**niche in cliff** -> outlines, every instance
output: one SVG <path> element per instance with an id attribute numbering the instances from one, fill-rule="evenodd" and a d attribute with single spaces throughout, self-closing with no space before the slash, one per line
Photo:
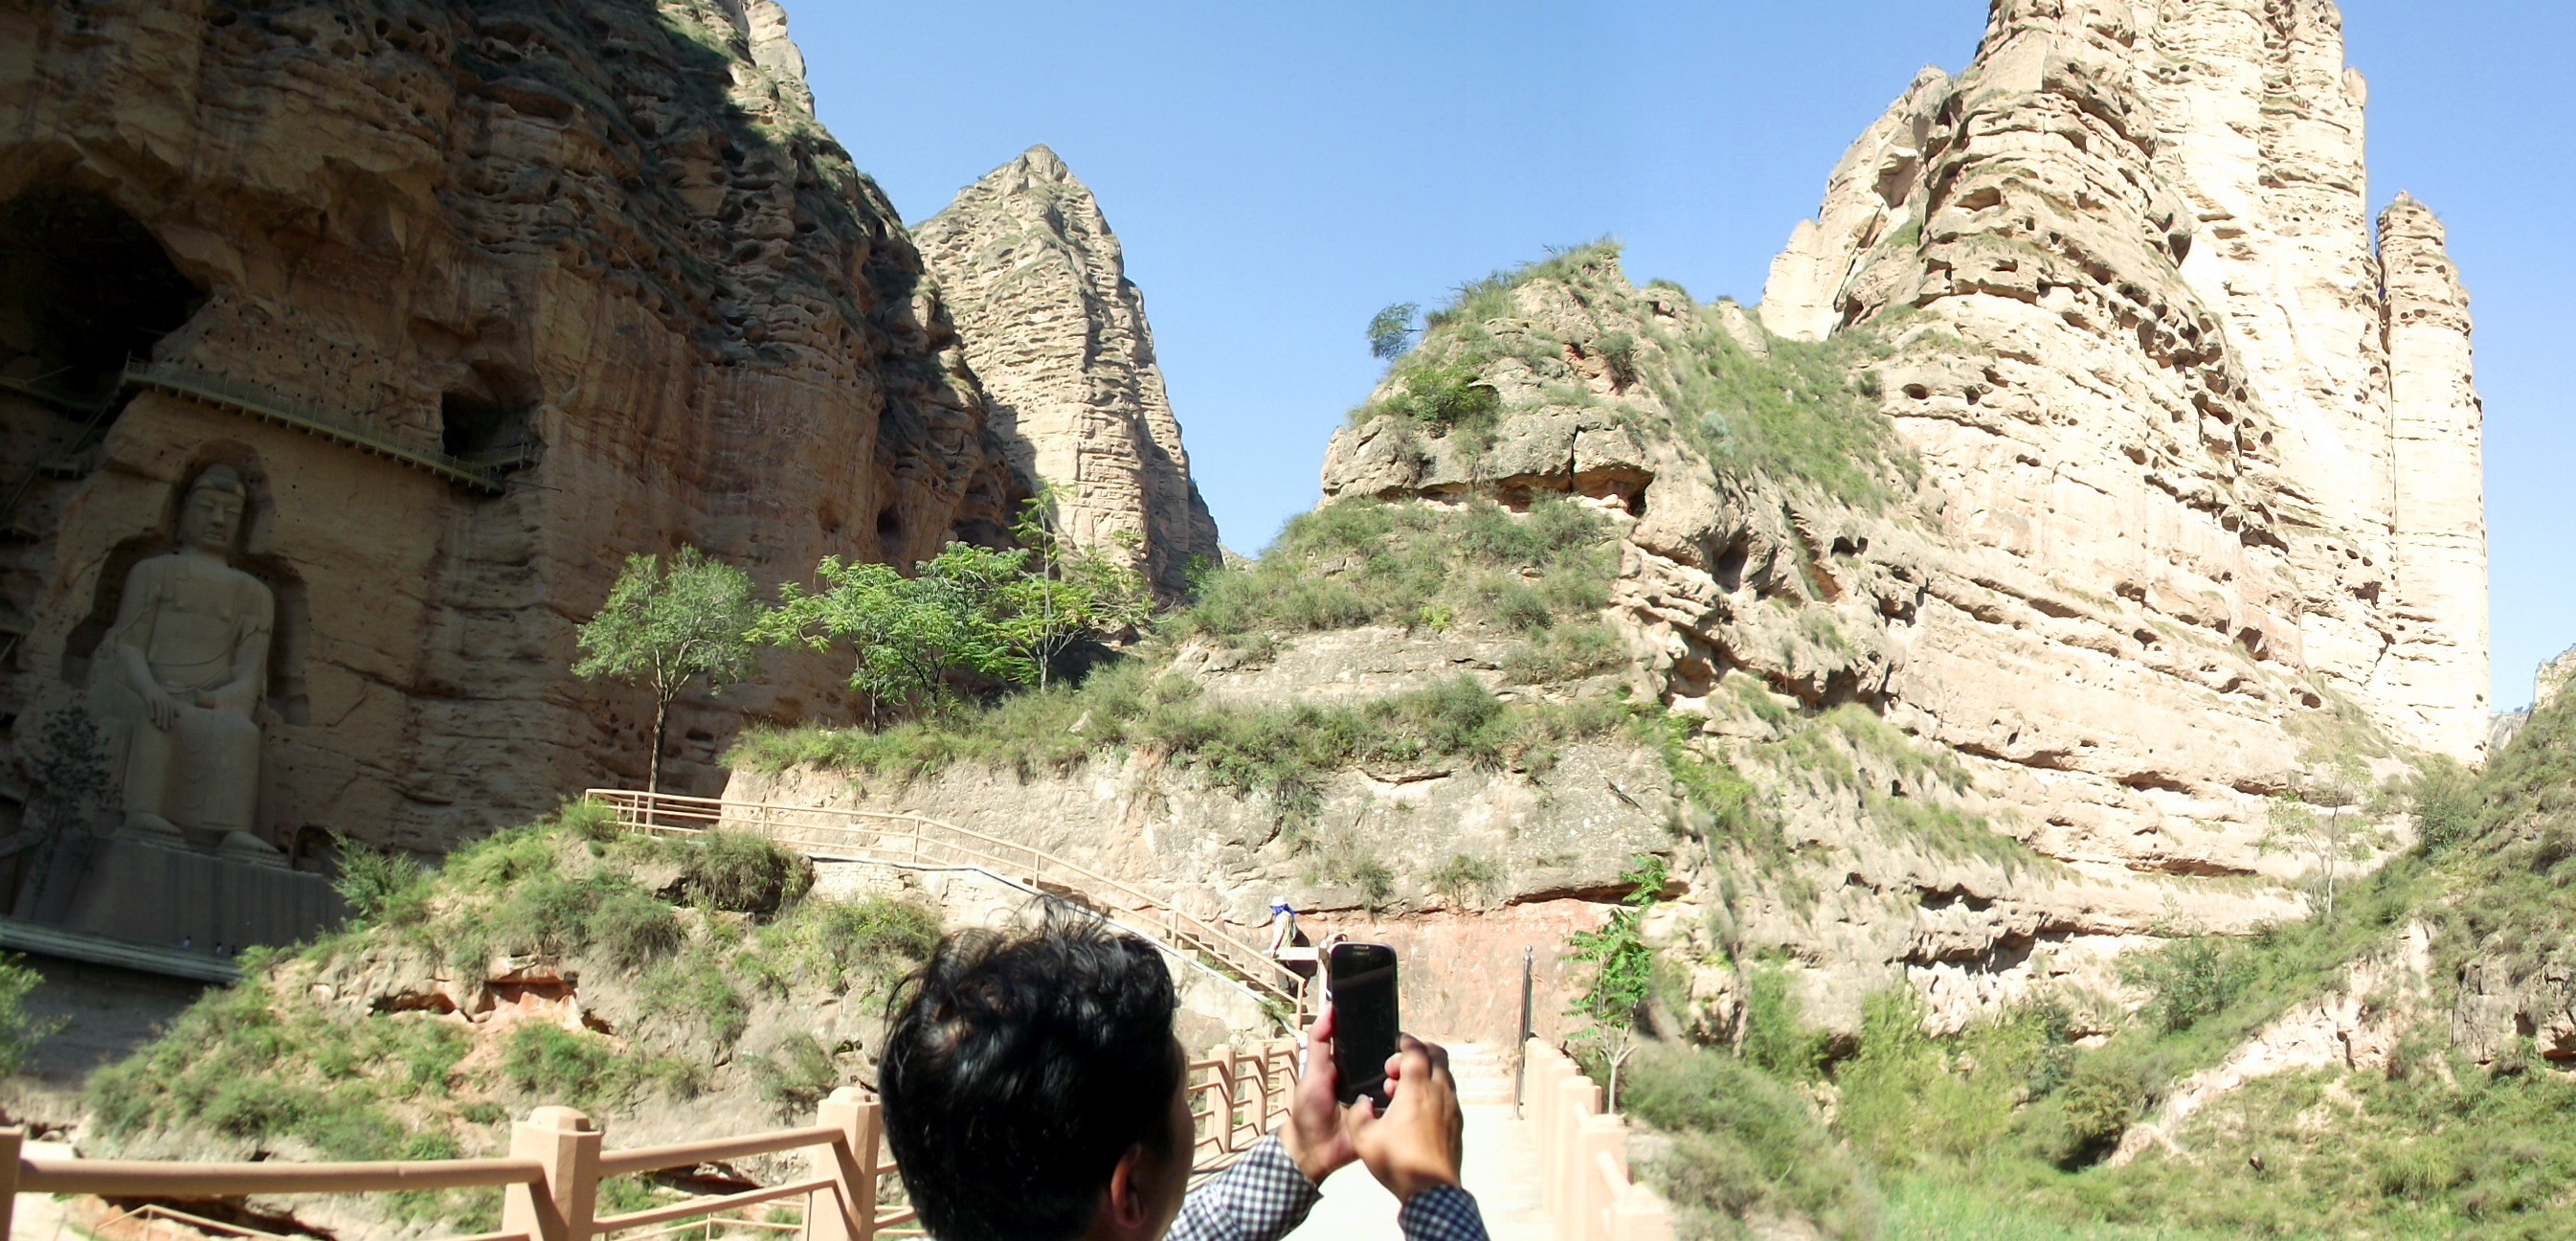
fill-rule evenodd
<path id="1" fill-rule="evenodd" d="M 127 359 L 148 357 L 157 341 L 184 323 L 204 299 L 204 292 L 177 269 L 159 242 L 143 224 L 98 193 L 40 186 L 0 205 L 0 375 L 69 394 L 96 395 L 112 383 Z"/>
<path id="2" fill-rule="evenodd" d="M 476 366 L 471 380 L 442 394 L 440 413 L 441 447 L 448 456 L 477 463 L 516 466 L 533 462 L 540 447 L 535 415 L 541 402 L 535 379 L 510 367 Z"/>

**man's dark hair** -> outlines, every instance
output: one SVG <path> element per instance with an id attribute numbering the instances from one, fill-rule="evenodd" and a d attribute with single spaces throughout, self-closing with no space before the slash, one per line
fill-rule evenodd
<path id="1" fill-rule="evenodd" d="M 1170 1110 L 1187 1068 L 1172 1032 L 1178 996 L 1156 948 L 1089 915 L 1053 908 L 1036 927 L 1004 933 L 973 929 L 944 938 L 923 968 L 900 989 L 878 1073 L 886 1136 L 922 1225 L 937 1241 L 1069 1241 L 1090 1227 L 1118 1160 L 1141 1143 L 1158 1158 L 1174 1157 Z"/>

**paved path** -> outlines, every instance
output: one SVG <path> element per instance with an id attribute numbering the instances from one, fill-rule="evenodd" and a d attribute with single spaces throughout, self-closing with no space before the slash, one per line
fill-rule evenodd
<path id="1" fill-rule="evenodd" d="M 1511 1063 L 1487 1046 L 1453 1043 L 1449 1048 L 1464 1114 L 1464 1185 L 1476 1197 L 1493 1241 L 1549 1241 L 1553 1231 L 1538 1202 L 1538 1155 L 1529 1125 L 1513 1117 Z M 1356 1163 L 1326 1180 L 1321 1200 L 1303 1225 L 1289 1236 L 1296 1241 L 1396 1241 L 1398 1202 Z"/>

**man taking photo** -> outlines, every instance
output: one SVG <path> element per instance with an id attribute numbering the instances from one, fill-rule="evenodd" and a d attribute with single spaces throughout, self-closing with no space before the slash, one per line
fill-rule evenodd
<path id="1" fill-rule="evenodd" d="M 1330 1012 L 1314 1025 L 1286 1123 L 1199 1191 L 1185 1193 L 1195 1151 L 1185 1054 L 1172 1029 L 1179 1000 L 1169 973 L 1155 947 L 1091 917 L 1056 912 L 1029 931 L 966 931 L 943 939 L 924 968 L 901 989 L 878 1075 L 887 1138 L 921 1224 L 938 1241 L 1274 1241 L 1304 1221 L 1329 1174 L 1358 1160 L 1403 1203 L 1398 1220 L 1408 1241 L 1486 1241 L 1480 1212 L 1460 1184 L 1462 1117 L 1443 1049 L 1408 1038 L 1389 1067 L 1391 1099 L 1383 1116 L 1366 1099 L 1346 1109 L 1337 1105 Z"/>

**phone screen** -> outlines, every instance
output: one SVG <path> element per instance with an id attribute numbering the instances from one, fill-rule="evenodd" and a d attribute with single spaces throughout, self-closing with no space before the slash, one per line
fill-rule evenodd
<path id="1" fill-rule="evenodd" d="M 1368 1096 L 1382 1109 L 1388 1104 L 1384 1065 L 1397 1051 L 1399 1035 L 1396 952 L 1385 944 L 1343 943 L 1332 946 L 1327 963 L 1327 989 L 1335 1021 L 1334 1039 L 1339 1101 L 1346 1106 Z"/>

